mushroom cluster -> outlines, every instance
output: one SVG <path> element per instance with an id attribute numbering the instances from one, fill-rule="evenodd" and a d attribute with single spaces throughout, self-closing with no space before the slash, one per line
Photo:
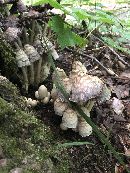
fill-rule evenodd
<path id="1" fill-rule="evenodd" d="M 0 3 L 2 6 L 1 8 L 5 9 L 5 13 L 3 9 L 2 11 L 1 18 L 1 33 L 2 39 L 6 40 L 10 45 L 12 49 L 12 52 L 15 52 L 16 56 L 16 60 L 17 64 L 20 69 L 18 73 L 18 75 L 23 84 L 23 88 L 27 91 L 28 91 L 28 86 L 31 85 L 37 85 L 37 86 L 47 78 L 50 73 L 50 62 L 48 61 L 48 57 L 47 55 L 49 51 L 55 60 L 60 57 L 59 56 L 54 46 L 52 43 L 49 38 L 49 29 L 47 24 L 46 21 L 43 21 L 39 20 L 39 19 L 41 15 L 38 11 L 26 8 L 26 6 L 22 0 L 17 0 L 5 1 L 1 0 Z"/>
<path id="2" fill-rule="evenodd" d="M 35 93 L 35 96 L 36 100 L 31 99 L 33 98 L 29 98 L 27 99 L 26 97 L 26 102 L 28 107 L 35 107 L 38 103 L 42 103 L 47 104 L 50 100 L 50 92 L 48 92 L 47 88 L 43 85 L 41 85 Z"/>
<path id="3" fill-rule="evenodd" d="M 63 69 L 61 69 L 57 68 L 57 73 L 61 80 L 62 84 L 63 84 L 66 91 L 69 96 L 69 100 L 77 103 L 88 117 L 90 117 L 90 112 L 95 102 L 97 101 L 101 103 L 110 99 L 111 93 L 111 92 L 101 79 L 100 79 L 96 76 L 89 75 L 88 76 L 86 67 L 80 62 L 79 61 L 75 61 L 72 66 L 72 71 L 71 71 L 69 76 L 67 76 Z M 92 127 L 86 122 L 84 118 L 80 116 L 77 112 L 70 107 L 67 101 L 64 97 L 60 90 L 54 85 L 54 86 L 51 92 L 51 96 L 54 101 L 54 110 L 57 115 L 62 116 L 62 122 L 60 125 L 61 129 L 66 130 L 69 128 L 77 132 L 83 137 L 89 136 L 92 132 Z M 55 80 L 55 74 L 53 74 L 53 80 Z"/>
<path id="4" fill-rule="evenodd" d="M 47 88 L 43 85 L 41 85 L 38 90 L 38 91 L 35 92 L 35 97 L 39 100 L 41 100 L 39 101 L 43 103 L 46 104 L 49 102 L 50 98 L 50 92 L 48 92 Z"/>

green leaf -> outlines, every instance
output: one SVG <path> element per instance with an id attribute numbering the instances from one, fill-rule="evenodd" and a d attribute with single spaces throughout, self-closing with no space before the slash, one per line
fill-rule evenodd
<path id="1" fill-rule="evenodd" d="M 73 32 L 72 32 L 70 27 L 66 24 L 65 24 L 63 19 L 59 16 L 57 15 L 51 18 L 53 19 L 50 22 L 49 20 L 49 24 L 54 32 L 55 32 L 57 36 L 58 42 L 60 45 L 62 49 L 66 47 L 67 46 L 74 46 L 79 45 L 77 46 L 82 46 L 86 44 L 86 40 L 81 37 Z"/>
<path id="2" fill-rule="evenodd" d="M 71 142 L 60 144 L 58 144 L 58 147 L 70 147 L 75 146 L 88 145 L 95 145 L 93 143 L 85 141 L 86 142 Z"/>

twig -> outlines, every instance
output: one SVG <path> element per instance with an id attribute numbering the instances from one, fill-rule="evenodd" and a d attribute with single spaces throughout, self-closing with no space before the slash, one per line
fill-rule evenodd
<path id="1" fill-rule="evenodd" d="M 83 53 L 80 53 L 75 51 L 68 48 L 66 48 L 67 50 L 75 53 L 76 52 L 78 55 L 83 56 L 89 58 L 93 60 L 105 70 L 108 74 L 118 77 L 118 75 L 116 74 L 111 70 L 105 67 L 101 62 L 97 60 L 98 59 L 93 56 L 87 55 Z"/>
<path id="2" fill-rule="evenodd" d="M 127 62 L 123 60 L 119 54 L 112 48 L 105 43 L 103 42 L 105 41 L 103 41 L 99 38 L 94 35 L 93 36 L 105 45 L 115 54 L 118 59 L 119 60 L 124 64 L 128 66 L 129 68 L 130 66 Z"/>

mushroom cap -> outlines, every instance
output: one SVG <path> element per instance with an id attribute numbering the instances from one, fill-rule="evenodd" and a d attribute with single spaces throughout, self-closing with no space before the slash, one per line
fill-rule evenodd
<path id="1" fill-rule="evenodd" d="M 72 87 L 72 84 L 69 78 L 64 78 L 66 79 L 63 79 L 61 83 L 63 84 L 64 88 L 68 95 L 69 94 L 70 95 Z M 58 90 L 58 97 L 63 101 L 65 101 L 65 99 L 62 93 Z"/>
<path id="2" fill-rule="evenodd" d="M 35 107 L 37 105 L 38 101 L 36 100 L 34 100 L 30 98 L 28 98 L 27 100 L 26 98 L 27 106 L 30 106 Z"/>
<path id="3" fill-rule="evenodd" d="M 70 74 L 70 78 L 71 78 L 76 75 L 76 76 L 79 75 L 83 76 L 84 75 L 87 73 L 87 70 L 85 66 L 79 61 L 74 61 L 72 65 L 72 70 Z"/>
<path id="4" fill-rule="evenodd" d="M 44 51 L 45 53 L 54 48 L 53 44 L 50 42 L 48 38 L 44 36 L 44 40 L 42 37 L 42 46 L 44 49 Z M 48 49 L 49 49 L 49 50 L 48 51 Z"/>
<path id="5" fill-rule="evenodd" d="M 48 103 L 50 98 L 49 97 L 45 97 L 42 101 L 42 103 L 47 104 Z"/>
<path id="6" fill-rule="evenodd" d="M 79 102 L 84 103 L 88 101 L 88 100 L 96 97 L 100 94 L 103 88 L 103 83 L 98 77 L 89 75 L 85 74 L 87 75 L 81 76 L 75 76 L 72 80 L 72 89 L 71 93 L 70 100 L 74 102 L 81 103 Z"/>
<path id="7" fill-rule="evenodd" d="M 57 73 L 61 80 L 65 78 L 67 78 L 67 76 L 64 70 L 60 68 L 57 67 L 56 69 Z M 55 73 L 54 72 L 52 77 L 53 79 L 54 81 L 56 77 Z"/>
<path id="8" fill-rule="evenodd" d="M 84 120 L 80 120 L 82 121 L 79 121 L 78 125 L 78 129 L 79 133 L 82 137 L 85 137 L 91 135 L 92 131 L 92 127 Z"/>
<path id="9" fill-rule="evenodd" d="M 35 93 L 35 97 L 38 99 L 39 99 L 39 95 L 37 90 Z"/>
<path id="10" fill-rule="evenodd" d="M 27 55 L 26 54 L 22 49 L 20 49 L 16 51 L 16 58 L 18 66 L 19 67 L 29 66 L 30 64 L 30 62 Z"/>
<path id="11" fill-rule="evenodd" d="M 45 99 L 43 98 L 47 97 L 48 93 L 47 88 L 43 85 L 41 85 L 38 90 L 39 99 Z"/>
<path id="12" fill-rule="evenodd" d="M 68 107 L 68 104 L 64 102 L 62 102 L 58 97 L 54 102 L 54 108 L 55 114 L 58 114 L 56 115 L 62 116 L 64 112 Z"/>
<path id="13" fill-rule="evenodd" d="M 19 28 L 15 27 L 8 27 L 4 34 L 5 34 L 5 39 L 6 37 L 8 41 L 9 40 L 11 42 L 18 38 L 18 36 L 20 33 L 21 32 Z"/>
<path id="14" fill-rule="evenodd" d="M 41 58 L 37 51 L 32 45 L 26 44 L 25 43 L 24 50 L 25 48 L 25 53 L 28 55 L 30 62 L 34 62 L 40 59 Z"/>
<path id="15" fill-rule="evenodd" d="M 70 108 L 68 108 L 68 110 L 67 108 L 63 114 L 62 121 L 62 122 L 65 127 L 72 128 L 76 128 L 78 123 L 78 119 L 77 112 Z"/>
<path id="16" fill-rule="evenodd" d="M 63 122 L 62 124 L 61 122 L 60 127 L 62 130 L 67 130 L 69 128 L 65 126 L 64 126 Z"/>

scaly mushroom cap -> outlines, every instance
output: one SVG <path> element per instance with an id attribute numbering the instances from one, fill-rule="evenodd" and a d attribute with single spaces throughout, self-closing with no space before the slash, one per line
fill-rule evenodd
<path id="1" fill-rule="evenodd" d="M 70 98 L 71 101 L 79 103 L 81 103 L 79 102 L 84 103 L 88 101 L 88 100 L 96 97 L 100 94 L 102 90 L 104 85 L 103 83 L 98 77 L 89 75 L 85 74 L 87 75 L 81 76 L 75 76 L 72 80 L 72 92 Z"/>
<path id="2" fill-rule="evenodd" d="M 64 102 L 62 102 L 58 97 L 54 102 L 54 108 L 55 114 L 58 114 L 56 115 L 62 116 L 64 112 L 68 107 L 68 104 Z"/>
<path id="3" fill-rule="evenodd" d="M 41 100 L 45 98 L 46 96 L 47 98 L 48 93 L 47 88 L 43 85 L 41 85 L 38 90 L 39 99 L 41 99 Z"/>
<path id="4" fill-rule="evenodd" d="M 72 110 L 74 109 L 69 108 L 68 109 L 67 108 L 63 114 L 62 120 L 62 124 L 66 127 L 71 128 L 76 128 L 78 123 L 78 117 L 76 111 Z"/>
<path id="5" fill-rule="evenodd" d="M 67 78 L 67 76 L 64 70 L 57 67 L 56 69 L 57 73 L 61 80 L 64 80 L 62 79 Z M 56 76 L 54 72 L 52 76 L 53 80 L 55 80 Z"/>
<path id="6" fill-rule="evenodd" d="M 80 121 L 79 119 L 78 128 L 79 134 L 83 137 L 85 137 L 91 135 L 92 131 L 92 127 L 81 117 Z"/>
<path id="7" fill-rule="evenodd" d="M 30 64 L 30 62 L 27 55 L 26 54 L 22 49 L 18 49 L 20 50 L 17 50 L 16 54 L 16 58 L 18 66 L 19 67 L 29 66 Z"/>
<path id="8" fill-rule="evenodd" d="M 53 44 L 50 42 L 48 38 L 44 36 L 43 38 L 42 36 L 42 46 L 44 49 L 45 54 L 46 53 L 53 48 L 54 48 Z"/>
<path id="9" fill-rule="evenodd" d="M 28 56 L 30 61 L 30 62 L 34 62 L 40 59 L 41 58 L 37 51 L 32 45 L 27 44 L 24 46 L 25 52 Z"/>
<path id="10" fill-rule="evenodd" d="M 72 85 L 69 78 L 66 78 L 62 80 L 62 83 L 65 90 L 68 95 L 70 95 L 71 89 L 72 89 Z M 63 101 L 65 101 L 65 99 L 63 95 L 60 91 L 59 89 L 58 91 L 58 97 Z"/>
<path id="11" fill-rule="evenodd" d="M 15 27 L 8 27 L 4 34 L 5 34 L 5 38 L 9 41 L 11 42 L 17 39 L 19 34 L 20 34 L 20 29 Z"/>
<path id="12" fill-rule="evenodd" d="M 82 76 L 86 74 L 87 72 L 87 70 L 85 66 L 79 61 L 74 61 L 72 66 L 72 70 L 69 77 L 72 78 L 76 75 L 77 76 L 78 75 Z"/>
<path id="13" fill-rule="evenodd" d="M 59 57 L 59 56 L 53 45 L 49 40 L 48 38 L 44 36 L 42 40 L 42 46 L 44 49 L 45 54 L 46 53 L 50 51 L 52 56 L 53 56 L 54 60 L 58 59 Z"/>

